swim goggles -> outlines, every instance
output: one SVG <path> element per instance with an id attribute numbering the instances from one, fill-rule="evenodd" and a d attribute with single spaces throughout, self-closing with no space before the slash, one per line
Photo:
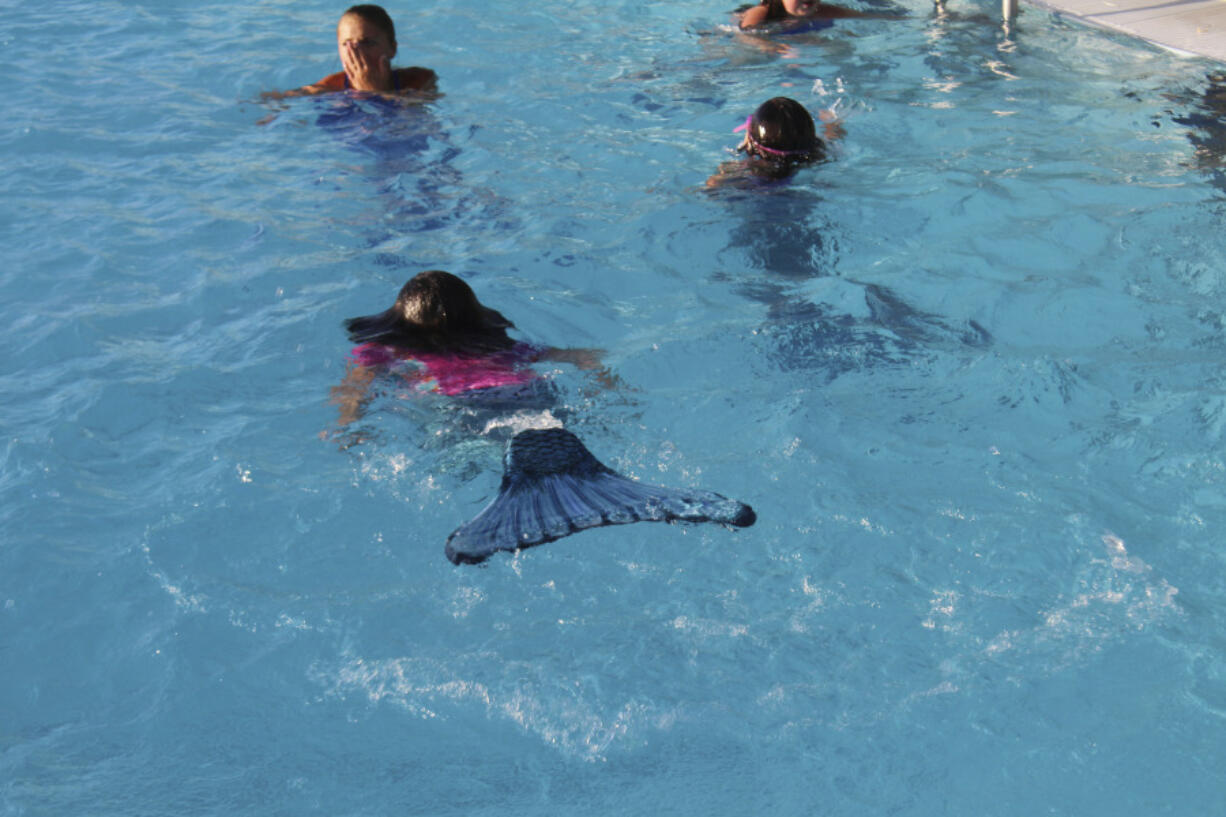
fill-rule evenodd
<path id="1" fill-rule="evenodd" d="M 734 129 L 733 133 L 746 132 L 746 144 L 754 150 L 751 152 L 757 152 L 766 156 L 783 159 L 797 157 L 808 156 L 812 154 L 812 149 L 806 150 L 782 150 L 764 146 L 754 138 L 752 125 L 754 117 L 750 114 L 743 124 Z"/>

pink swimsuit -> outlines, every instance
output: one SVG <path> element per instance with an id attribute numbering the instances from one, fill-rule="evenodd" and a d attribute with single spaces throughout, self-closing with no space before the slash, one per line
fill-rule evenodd
<path id="1" fill-rule="evenodd" d="M 517 343 L 511 348 L 479 357 L 422 353 L 407 354 L 395 347 L 376 343 L 366 343 L 354 347 L 350 354 L 353 361 L 362 367 L 391 366 L 404 362 L 418 365 L 411 378 L 420 388 L 452 396 L 475 390 L 527 383 L 540 376 L 526 366 L 541 356 L 541 348 L 525 343 Z"/>

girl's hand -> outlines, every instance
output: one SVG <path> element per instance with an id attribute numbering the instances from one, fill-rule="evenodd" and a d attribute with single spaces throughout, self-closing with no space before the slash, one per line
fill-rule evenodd
<path id="1" fill-rule="evenodd" d="M 844 137 L 846 133 L 843 122 L 838 113 L 838 107 L 842 100 L 840 97 L 831 108 L 819 111 L 819 119 L 823 124 L 823 136 L 828 141 L 832 141 L 840 139 Z"/>

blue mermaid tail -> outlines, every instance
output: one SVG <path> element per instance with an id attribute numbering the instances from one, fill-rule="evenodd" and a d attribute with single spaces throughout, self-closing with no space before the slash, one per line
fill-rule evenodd
<path id="1" fill-rule="evenodd" d="M 598 461 L 573 433 L 560 428 L 524 430 L 511 439 L 504 461 L 504 474 L 497 497 L 473 519 L 448 536 L 445 555 L 454 563 L 479 563 L 497 551 L 511 551 L 549 542 L 588 528 L 641 521 L 713 522 L 744 528 L 757 521 L 752 507 L 709 491 L 662 488 L 626 479 Z"/>

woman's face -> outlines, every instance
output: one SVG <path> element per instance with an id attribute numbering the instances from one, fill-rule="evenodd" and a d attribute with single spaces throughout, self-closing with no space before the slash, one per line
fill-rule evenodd
<path id="1" fill-rule="evenodd" d="M 817 12 L 820 6 L 820 0 L 783 0 L 783 5 L 788 14 L 792 16 L 803 17 L 809 16 Z"/>
<path id="2" fill-rule="evenodd" d="M 395 56 L 396 46 L 382 29 L 354 13 L 342 16 L 338 24 L 337 33 L 338 50 L 343 64 L 347 64 L 346 54 L 351 50 L 360 52 L 370 64 L 383 59 L 389 61 Z"/>

